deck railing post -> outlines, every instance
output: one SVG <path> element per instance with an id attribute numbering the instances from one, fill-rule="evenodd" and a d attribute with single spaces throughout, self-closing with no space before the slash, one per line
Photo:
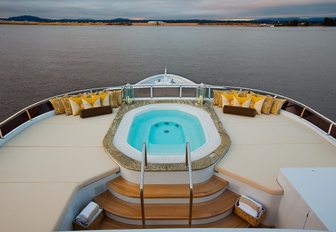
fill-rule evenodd
<path id="1" fill-rule="evenodd" d="M 332 123 L 331 123 L 328 130 L 328 135 L 332 134 L 331 133 L 332 128 L 334 124 Z M 1 134 L 1 129 L 0 132 Z"/>
<path id="2" fill-rule="evenodd" d="M 145 142 L 143 145 L 144 146 L 143 150 L 144 148 L 144 153 L 145 159 L 144 157 L 145 167 L 149 166 L 148 165 L 147 154 L 147 150 Z"/>
<path id="3" fill-rule="evenodd" d="M 182 98 L 182 86 L 180 84 L 179 91 L 179 97 Z"/>
<path id="4" fill-rule="evenodd" d="M 32 118 L 29 112 L 29 110 L 25 110 L 25 111 L 28 116 L 29 120 L 32 120 Z"/>
<path id="5" fill-rule="evenodd" d="M 145 220 L 145 216 L 144 199 L 144 178 L 145 166 L 147 166 L 147 154 L 146 143 L 143 143 L 142 152 L 141 172 L 140 181 L 140 193 L 141 211 L 142 225 L 144 229 L 146 227 Z"/>
<path id="6" fill-rule="evenodd" d="M 188 168 L 188 162 L 189 164 L 188 159 L 188 142 L 186 145 L 185 161 L 186 168 L 187 166 Z"/>
<path id="7" fill-rule="evenodd" d="M 146 226 L 145 222 L 145 218 L 144 203 L 144 191 L 141 187 L 140 192 L 141 207 L 142 223 L 143 228 L 147 227 Z"/>
<path id="8" fill-rule="evenodd" d="M 306 108 L 303 108 L 302 113 L 301 111 L 300 117 L 302 118 L 305 112 Z"/>
<path id="9" fill-rule="evenodd" d="M 153 86 L 150 86 L 150 98 L 153 98 Z"/>
<path id="10" fill-rule="evenodd" d="M 192 212 L 193 206 L 192 208 L 193 204 L 193 190 L 191 187 L 190 191 L 189 204 L 189 213 L 188 224 L 191 229 L 192 223 Z"/>
<path id="11" fill-rule="evenodd" d="M 193 199 L 193 188 L 192 171 L 192 164 L 190 154 L 190 144 L 188 141 L 186 144 L 186 166 L 188 167 L 189 179 L 189 209 L 188 224 L 190 228 L 192 225 L 192 217 Z"/>

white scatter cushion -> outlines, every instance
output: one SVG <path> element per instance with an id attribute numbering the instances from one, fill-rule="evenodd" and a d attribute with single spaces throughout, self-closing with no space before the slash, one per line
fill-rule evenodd
<path id="1" fill-rule="evenodd" d="M 103 98 L 102 102 L 102 106 L 110 106 L 110 95 L 109 94 L 105 94 L 107 95 Z"/>
<path id="2" fill-rule="evenodd" d="M 265 98 L 262 99 L 254 103 L 254 106 L 253 106 L 255 110 L 256 110 L 259 115 L 261 114 L 261 110 L 264 102 L 265 100 Z"/>
<path id="3" fill-rule="evenodd" d="M 99 96 L 93 104 L 94 109 L 96 107 L 101 107 L 101 103 L 100 98 Z"/>
<path id="4" fill-rule="evenodd" d="M 234 96 L 233 98 L 232 105 L 235 106 L 241 106 L 239 107 L 249 108 L 251 103 L 251 98 L 247 97 L 240 97 Z"/>
<path id="5" fill-rule="evenodd" d="M 235 97 L 233 97 L 232 106 L 241 106 L 237 98 Z"/>
<path id="6" fill-rule="evenodd" d="M 221 95 L 222 101 L 222 106 L 220 107 L 224 107 L 226 105 L 231 105 L 231 103 L 229 99 L 223 95 Z"/>
<path id="7" fill-rule="evenodd" d="M 80 105 L 70 98 L 69 101 L 71 106 L 72 112 L 72 113 L 74 116 L 79 114 L 80 109 Z"/>
<path id="8" fill-rule="evenodd" d="M 92 105 L 88 102 L 86 100 L 82 99 L 83 108 L 85 109 L 89 109 L 92 108 Z"/>

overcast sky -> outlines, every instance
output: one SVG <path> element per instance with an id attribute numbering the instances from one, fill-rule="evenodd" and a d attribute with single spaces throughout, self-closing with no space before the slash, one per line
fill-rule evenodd
<path id="1" fill-rule="evenodd" d="M 47 18 L 81 18 L 104 19 L 111 19 L 121 17 L 125 18 L 144 19 L 190 19 L 194 18 L 201 19 L 251 18 L 269 17 L 306 16 L 336 16 L 336 0 L 89 0 L 0 0 L 0 18 L 22 15 L 32 15 Z"/>

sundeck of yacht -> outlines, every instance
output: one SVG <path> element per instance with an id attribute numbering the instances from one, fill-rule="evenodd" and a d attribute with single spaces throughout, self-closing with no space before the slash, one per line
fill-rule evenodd
<path id="1" fill-rule="evenodd" d="M 260 90 L 228 86 L 201 85 L 205 88 L 204 107 L 195 102 L 199 86 L 184 78 L 166 73 L 157 75 L 137 84 L 126 86 L 134 89 L 134 102 L 124 103 L 110 114 L 83 119 L 77 116 L 56 115 L 48 98 L 20 111 L 0 124 L 0 206 L 0 231 L 35 231 L 72 230 L 74 217 L 93 199 L 104 209 L 104 217 L 95 229 L 118 229 L 179 228 L 187 227 L 198 228 L 248 228 L 249 224 L 232 212 L 239 195 L 247 195 L 262 204 L 266 209 L 266 216 L 261 225 L 267 227 L 273 227 L 281 229 L 301 229 L 336 230 L 335 218 L 336 212 L 335 188 L 336 168 L 336 124 L 307 106 L 292 99 Z M 145 163 L 145 153 L 137 160 L 130 158 L 114 147 L 112 142 L 115 131 L 126 113 L 141 106 L 161 103 L 183 105 L 189 104 L 210 114 L 221 137 L 222 144 L 216 150 L 209 152 L 209 156 L 195 161 L 187 150 L 187 162 L 167 164 Z M 253 118 L 223 113 L 223 109 L 213 105 L 213 91 L 227 89 L 246 90 L 287 99 L 279 115 L 259 115 Z M 125 86 L 110 87 L 77 91 L 69 94 L 103 90 L 123 90 Z M 112 143 L 106 146 L 108 140 Z"/>

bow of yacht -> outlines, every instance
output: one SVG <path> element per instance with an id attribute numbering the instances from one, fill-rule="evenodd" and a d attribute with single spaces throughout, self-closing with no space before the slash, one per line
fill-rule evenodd
<path id="1" fill-rule="evenodd" d="M 200 228 L 247 228 L 250 224 L 234 213 L 236 201 L 242 195 L 247 195 L 263 205 L 266 211 L 262 226 L 283 229 L 301 229 L 336 230 L 335 216 L 336 212 L 335 188 L 336 168 L 336 124 L 307 106 L 290 98 L 265 91 L 239 87 L 226 86 L 198 85 L 187 79 L 166 73 L 147 78 L 137 84 L 76 91 L 67 95 L 107 90 L 124 92 L 122 104 L 114 106 L 111 114 L 82 119 L 78 116 L 56 115 L 53 106 L 47 98 L 22 110 L 0 124 L 0 205 L 1 231 L 35 231 L 72 230 L 74 217 L 92 200 L 104 209 L 104 215 L 94 229 L 123 229 L 176 228 L 191 227 L 196 231 Z M 198 148 L 183 148 L 182 157 L 178 162 L 151 161 L 151 149 L 156 149 L 153 144 L 148 145 L 148 163 L 142 146 L 138 158 L 124 154 L 135 148 L 120 149 L 120 140 L 113 142 L 120 125 L 134 122 L 125 122 L 132 110 L 138 115 L 152 105 L 158 105 L 160 110 L 176 109 L 192 115 L 200 121 L 200 126 L 205 131 L 204 144 L 199 147 L 206 155 L 198 157 Z M 259 94 L 287 100 L 282 106 L 279 115 L 260 114 L 255 117 L 248 117 L 223 113 L 223 108 L 214 105 L 214 92 L 224 90 L 252 91 Z M 173 124 L 164 117 L 162 127 L 166 135 L 182 125 L 178 118 Z M 131 129 L 120 129 L 118 137 L 126 139 L 139 134 L 128 134 Z M 156 129 L 162 125 L 158 122 L 147 130 L 158 136 Z M 173 149 L 172 144 L 164 145 L 159 150 Z M 215 144 L 214 148 L 205 148 L 209 144 Z M 211 122 L 203 123 L 207 116 Z"/>

